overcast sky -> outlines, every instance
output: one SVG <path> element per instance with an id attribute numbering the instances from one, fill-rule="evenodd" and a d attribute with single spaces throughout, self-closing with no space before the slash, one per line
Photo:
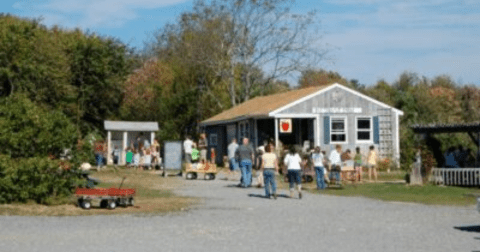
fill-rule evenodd
<path id="1" fill-rule="evenodd" d="M 443 74 L 450 75 L 454 81 L 464 84 L 475 84 L 480 86 L 480 0 L 309 0 L 297 0 L 297 6 L 292 10 L 301 14 L 316 8 L 324 35 L 322 44 L 330 44 L 332 61 L 327 61 L 319 67 L 336 71 L 348 79 L 357 79 L 363 84 L 370 85 L 382 79 L 393 83 L 403 71 L 415 72 L 422 76 L 431 78 Z M 143 48 L 143 42 L 151 37 L 152 32 L 169 22 L 175 22 L 180 13 L 191 8 L 192 1 L 182 0 L 1 0 L 0 5 L 0 12 L 9 13 L 23 17 L 36 18 L 42 17 L 45 25 L 49 26 L 56 24 L 65 28 L 72 28 L 76 27 L 103 35 L 115 37 L 127 44 L 138 49 Z"/>

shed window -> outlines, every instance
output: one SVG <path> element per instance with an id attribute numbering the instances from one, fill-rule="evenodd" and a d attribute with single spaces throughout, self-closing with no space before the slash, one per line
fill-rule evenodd
<path id="1" fill-rule="evenodd" d="M 372 128 L 373 130 L 372 123 L 372 118 L 370 117 L 361 117 L 357 118 L 356 126 L 357 130 L 356 134 L 357 136 L 357 142 L 371 142 L 372 140 Z"/>
<path id="2" fill-rule="evenodd" d="M 211 146 L 217 146 L 217 138 L 218 140 L 217 134 L 210 134 L 210 138 L 209 143 Z"/>
<path id="3" fill-rule="evenodd" d="M 249 138 L 249 134 L 250 130 L 248 121 L 243 121 L 245 122 L 241 122 L 239 123 L 240 133 L 239 131 L 240 135 L 240 139 L 242 139 L 244 137 Z"/>
<path id="4" fill-rule="evenodd" d="M 331 143 L 346 143 L 347 141 L 346 118 L 344 117 L 332 117 L 331 122 L 331 126 L 330 135 Z"/>

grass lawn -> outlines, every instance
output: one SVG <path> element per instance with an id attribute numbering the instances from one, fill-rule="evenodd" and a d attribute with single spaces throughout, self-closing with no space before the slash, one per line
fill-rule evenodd
<path id="1" fill-rule="evenodd" d="M 76 197 L 72 197 L 59 201 L 54 205 L 49 206 L 32 203 L 20 204 L 22 203 L 0 205 L 0 215 L 16 215 L 39 216 L 69 216 L 119 214 L 157 214 L 178 211 L 198 201 L 196 199 L 178 196 L 172 193 L 173 189 L 182 185 L 182 180 L 174 177 L 169 177 L 165 178 L 151 171 L 147 171 L 118 168 L 116 171 L 111 168 L 97 172 L 92 172 L 91 176 L 99 179 L 103 182 L 97 187 L 106 188 L 119 186 L 124 176 L 127 177 L 123 184 L 122 188 L 136 188 L 135 206 L 125 208 L 121 207 L 111 210 L 99 208 L 94 204 L 90 210 L 84 210 L 76 206 Z"/>
<path id="2" fill-rule="evenodd" d="M 332 195 L 341 196 L 359 196 L 388 201 L 411 202 L 424 204 L 439 205 L 450 205 L 463 206 L 476 204 L 476 198 L 471 195 L 480 194 L 480 188 L 454 187 L 436 186 L 429 184 L 422 186 L 409 186 L 404 183 L 398 183 L 405 178 L 405 172 L 390 172 L 392 173 L 381 172 L 378 177 L 379 183 L 363 183 L 357 184 L 345 183 L 342 189 L 334 188 L 328 189 L 321 191 L 316 190 L 316 181 L 309 183 L 304 183 L 303 188 L 311 193 Z M 288 189 L 288 183 L 283 182 L 283 177 L 277 177 L 279 188 Z M 365 179 L 368 175 L 364 174 Z"/>

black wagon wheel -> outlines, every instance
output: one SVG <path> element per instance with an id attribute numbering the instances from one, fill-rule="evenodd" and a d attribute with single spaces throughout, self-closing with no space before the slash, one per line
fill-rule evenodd
<path id="1" fill-rule="evenodd" d="M 213 172 L 211 175 L 211 180 L 214 180 L 216 176 L 215 175 Z"/>
<path id="2" fill-rule="evenodd" d="M 108 200 L 107 200 L 104 199 L 100 201 L 100 207 L 103 208 L 107 208 L 108 206 Z"/>
<path id="3" fill-rule="evenodd" d="M 134 199 L 133 197 L 132 197 L 128 199 L 128 203 L 130 206 L 134 206 L 134 202 L 135 204 Z"/>
<path id="4" fill-rule="evenodd" d="M 110 200 L 108 203 L 108 208 L 111 210 L 115 209 L 117 205 L 115 200 Z"/>
<path id="5" fill-rule="evenodd" d="M 186 174 L 186 178 L 187 180 L 191 180 L 194 179 L 195 176 L 193 172 L 190 172 Z"/>
<path id="6" fill-rule="evenodd" d="M 88 200 L 83 200 L 82 203 L 81 207 L 84 209 L 89 210 L 91 207 L 91 202 Z"/>
<path id="7" fill-rule="evenodd" d="M 306 175 L 306 182 L 309 183 L 313 182 L 313 177 L 310 175 Z"/>

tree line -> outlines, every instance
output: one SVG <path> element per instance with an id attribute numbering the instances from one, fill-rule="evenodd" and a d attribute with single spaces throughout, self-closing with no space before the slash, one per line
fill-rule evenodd
<path id="1" fill-rule="evenodd" d="M 195 1 L 193 9 L 182 14 L 175 23 L 169 24 L 158 30 L 152 40 L 147 42 L 144 51 L 136 51 L 117 39 L 88 32 L 43 26 L 38 20 L 26 19 L 4 14 L 0 16 L 0 158 L 5 161 L 0 167 L 0 202 L 23 201 L 30 199 L 43 203 L 53 196 L 69 194 L 79 177 L 74 171 L 80 162 L 93 158 L 92 137 L 104 137 L 103 120 L 157 121 L 161 129 L 156 135 L 162 140 L 182 139 L 185 135 L 198 133 L 199 122 L 254 97 L 288 91 L 294 88 L 340 83 L 406 112 L 400 122 L 401 161 L 407 168 L 413 159 L 416 140 L 409 126 L 414 123 L 478 121 L 480 116 L 480 90 L 475 85 L 460 85 L 447 76 L 440 76 L 430 79 L 408 72 L 402 73 L 396 82 L 388 83 L 383 80 L 367 85 L 342 77 L 339 73 L 316 68 L 319 62 L 328 58 L 328 48 L 316 46 L 321 39 L 317 32 L 311 33 L 318 23 L 315 14 L 296 15 L 289 10 L 294 1 L 284 0 L 220 0 L 207 2 Z M 450 135 L 438 135 L 439 141 L 450 144 L 470 143 L 468 136 L 460 134 Z M 59 158 L 64 149 L 72 149 L 74 158 L 70 163 L 59 163 Z M 34 163 L 38 174 L 49 174 L 57 179 L 44 180 L 42 176 L 35 177 L 26 171 Z M 293 87 L 286 80 L 296 73 L 300 73 L 299 86 Z M 47 181 L 63 185 L 62 189 Z M 59 166 L 65 168 L 60 172 L 56 170 Z M 21 183 L 33 180 L 39 183 Z"/>

